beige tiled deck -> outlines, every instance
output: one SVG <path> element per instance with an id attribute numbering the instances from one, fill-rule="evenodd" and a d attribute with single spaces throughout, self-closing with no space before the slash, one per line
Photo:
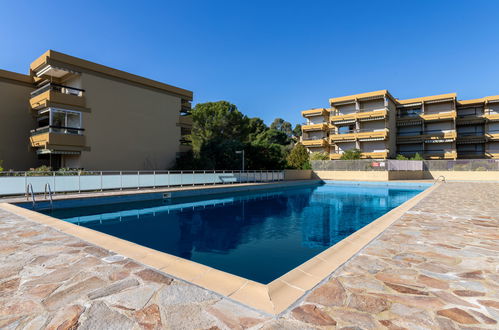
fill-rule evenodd
<path id="1" fill-rule="evenodd" d="M 110 328 L 163 328 L 208 329 L 243 328 L 288 329 L 356 327 L 362 329 L 386 328 L 393 329 L 409 328 L 446 329 L 498 328 L 499 313 L 499 184 L 485 183 L 447 183 L 440 186 L 393 224 L 359 253 L 331 275 L 329 279 L 314 289 L 278 317 L 256 311 L 212 292 L 170 277 L 125 258 L 44 225 L 34 222 L 0 209 L 0 328 L 69 328 L 75 325 L 84 329 Z M 241 283 L 219 283 L 229 293 Z M 307 290 L 310 285 L 305 279 L 297 284 L 297 290 Z M 307 273 L 312 277 L 324 275 L 319 267 Z M 272 290 L 280 290 L 279 283 L 274 283 Z M 166 271 L 170 264 L 156 266 Z M 240 295 L 250 299 L 241 288 Z"/>

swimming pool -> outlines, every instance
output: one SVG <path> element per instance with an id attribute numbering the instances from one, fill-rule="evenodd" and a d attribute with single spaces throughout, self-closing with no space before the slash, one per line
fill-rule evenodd
<path id="1" fill-rule="evenodd" d="M 341 183 L 334 182 L 323 184 L 269 190 L 172 199 L 168 199 L 99 205 L 90 207 L 75 207 L 41 211 L 48 215 L 130 241 L 147 247 L 193 261 L 264 284 L 268 283 L 288 272 L 424 190 L 424 186 L 412 185 Z"/>

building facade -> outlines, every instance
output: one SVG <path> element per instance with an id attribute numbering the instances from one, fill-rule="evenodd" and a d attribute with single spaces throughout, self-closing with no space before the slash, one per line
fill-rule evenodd
<path id="1" fill-rule="evenodd" d="M 346 150 L 360 149 L 362 158 L 383 159 L 394 158 L 398 155 L 413 157 L 416 153 L 428 159 L 495 158 L 499 158 L 499 95 L 470 100 L 458 100 L 455 93 L 401 100 L 395 98 L 386 90 L 377 91 L 329 99 L 330 108 L 319 108 L 302 111 L 302 116 L 307 120 L 302 126 L 302 144 L 311 152 L 320 152 L 327 153 L 330 159 L 339 159 Z"/>
<path id="2" fill-rule="evenodd" d="M 169 168 L 180 153 L 190 150 L 190 142 L 188 138 L 192 124 L 190 113 L 193 92 L 57 52 L 49 50 L 31 64 L 29 76 L 0 70 L 0 94 L 3 102 L 0 106 L 0 160 L 4 161 L 4 169 L 24 170 L 44 164 L 56 168 L 81 168 L 89 170 L 156 170 Z"/>

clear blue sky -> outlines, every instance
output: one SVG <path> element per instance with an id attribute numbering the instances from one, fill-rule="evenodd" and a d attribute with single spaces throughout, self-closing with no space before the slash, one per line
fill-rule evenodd
<path id="1" fill-rule="evenodd" d="M 388 88 L 396 98 L 408 98 L 456 91 L 460 99 L 499 94 L 499 1 L 289 1 L 216 1 L 52 1 L 3 1 L 0 5 L 0 68 L 25 73 L 30 63 L 47 49 L 52 49 L 194 91 L 195 102 L 229 100 L 248 116 L 259 116 L 269 123 L 276 117 L 282 117 L 294 124 L 301 122 L 300 110 L 315 107 L 326 107 L 329 97 Z"/>

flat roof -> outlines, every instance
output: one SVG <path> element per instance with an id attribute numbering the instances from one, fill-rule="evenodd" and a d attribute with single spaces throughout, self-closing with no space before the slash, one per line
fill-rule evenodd
<path id="1" fill-rule="evenodd" d="M 158 89 L 174 94 L 192 101 L 193 96 L 193 92 L 188 90 L 177 87 L 150 79 L 123 71 L 92 62 L 52 50 L 48 50 L 34 61 L 30 64 L 30 71 L 34 71 L 46 65 L 60 63 L 67 64 L 87 70 L 96 72 L 120 79 L 143 85 L 148 87 L 152 87 Z"/>
<path id="2" fill-rule="evenodd" d="M 0 78 L 2 78 L 19 82 L 29 84 L 33 84 L 33 79 L 31 76 L 5 70 L 0 69 Z"/>
<path id="3" fill-rule="evenodd" d="M 383 96 L 388 95 L 393 101 L 394 99 L 389 92 L 385 89 L 386 90 L 380 90 L 376 91 L 357 94 L 340 97 L 332 98 L 329 99 L 330 104 L 338 103 L 343 102 L 349 101 L 353 101 L 357 99 L 361 99 L 370 98 L 378 96 Z"/>
<path id="4" fill-rule="evenodd" d="M 458 96 L 457 95 L 456 93 L 449 93 L 445 94 L 442 94 L 430 96 L 414 98 L 408 99 L 400 100 L 396 99 L 399 104 L 405 104 L 418 103 L 422 102 L 439 100 L 450 99 L 454 99 Z"/>
<path id="5" fill-rule="evenodd" d="M 460 105 L 468 105 L 473 104 L 484 103 L 490 101 L 499 101 L 499 95 L 494 95 L 496 96 L 488 96 L 481 98 L 466 100 L 459 100 L 458 103 Z"/>

